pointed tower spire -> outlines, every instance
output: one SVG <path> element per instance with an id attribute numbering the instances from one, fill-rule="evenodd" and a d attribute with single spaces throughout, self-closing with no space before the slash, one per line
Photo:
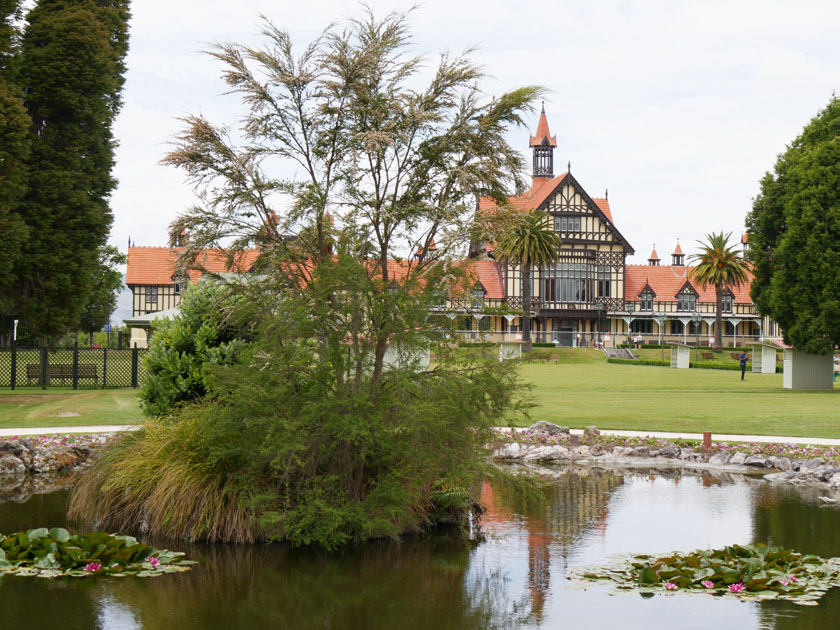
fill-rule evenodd
<path id="1" fill-rule="evenodd" d="M 677 244 L 673 253 L 672 254 L 672 266 L 684 266 L 684 254 L 680 246 L 679 237 L 677 240 Z"/>
<path id="2" fill-rule="evenodd" d="M 654 243 L 652 251 L 648 259 L 649 266 L 660 266 L 660 259 L 657 253 L 655 247 Z"/>
<path id="3" fill-rule="evenodd" d="M 554 176 L 553 171 L 553 152 L 557 145 L 556 136 L 551 136 L 543 103 L 542 108 L 535 136 L 531 136 L 529 144 L 533 152 L 533 172 L 532 176 L 536 182 L 537 178 L 551 178 Z"/>

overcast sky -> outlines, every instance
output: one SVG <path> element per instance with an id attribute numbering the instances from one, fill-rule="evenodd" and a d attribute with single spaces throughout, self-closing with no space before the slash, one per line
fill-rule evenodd
<path id="1" fill-rule="evenodd" d="M 570 160 L 573 174 L 591 196 L 602 196 L 607 187 L 615 224 L 637 251 L 629 262 L 644 263 L 654 242 L 666 265 L 678 237 L 687 253 L 706 232 L 724 230 L 739 236 L 761 176 L 840 86 L 840 1 L 741 1 L 591 0 L 519 1 L 426 0 L 411 17 L 417 50 L 428 54 L 477 46 L 474 58 L 493 77 L 483 85 L 490 96 L 521 85 L 538 84 L 551 90 L 545 105 L 552 134 L 556 134 L 555 172 L 559 174 Z M 195 200 L 180 171 L 158 164 L 171 137 L 180 129 L 179 116 L 202 113 L 215 122 L 233 123 L 242 109 L 234 96 L 224 96 L 219 64 L 203 53 L 215 40 L 257 44 L 258 15 L 263 12 L 303 45 L 328 23 L 359 11 L 355 4 L 342 1 L 182 0 L 143 0 L 134 2 L 124 107 L 114 129 L 119 142 L 116 172 L 120 184 L 111 201 L 115 217 L 111 241 L 124 251 L 129 237 L 139 245 L 166 245 L 167 224 Z M 513 130 L 509 141 L 528 153 L 528 134 L 536 128 L 536 114 L 528 130 Z M 377 0 L 371 4 L 378 14 L 410 6 L 405 2 Z"/>

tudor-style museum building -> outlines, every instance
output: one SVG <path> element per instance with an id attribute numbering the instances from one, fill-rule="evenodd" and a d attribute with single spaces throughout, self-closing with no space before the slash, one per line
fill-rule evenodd
<path id="1" fill-rule="evenodd" d="M 521 337 L 521 315 L 493 315 L 483 312 L 492 307 L 504 307 L 520 312 L 530 309 L 532 340 L 567 346 L 594 346 L 600 341 L 612 345 L 640 335 L 645 341 L 677 341 L 707 345 L 715 334 L 715 288 L 692 283 L 682 249 L 677 241 L 668 266 L 663 264 L 654 247 L 645 265 L 627 265 L 626 258 L 636 252 L 614 222 L 608 198 L 592 198 L 569 171 L 555 175 L 554 154 L 557 144 L 542 110 L 535 136 L 530 138 L 533 161 L 532 187 L 529 192 L 507 199 L 511 208 L 522 211 L 542 210 L 547 213 L 561 240 L 558 263 L 531 271 L 531 304 L 523 305 L 521 275 L 517 265 L 498 263 L 494 258 L 494 243 L 472 243 L 469 255 L 476 281 L 471 301 L 457 307 L 452 303 L 442 309 L 457 317 L 462 334 L 471 339 L 494 341 L 515 340 Z M 164 247 L 129 247 L 126 282 L 133 294 L 133 319 L 125 322 L 131 326 L 152 318 L 154 313 L 177 307 L 184 287 L 198 280 L 198 274 L 178 278 L 174 271 L 175 252 Z M 778 326 L 758 313 L 749 296 L 749 285 L 728 288 L 723 300 L 724 327 L 723 340 L 726 346 L 740 345 L 763 337 L 780 338 Z M 221 255 L 204 261 L 207 269 L 224 271 Z M 479 212 L 493 211 L 497 204 L 488 197 L 479 202 Z M 132 335 L 132 343 L 145 346 L 145 333 Z M 741 240 L 746 249 L 746 235 Z"/>

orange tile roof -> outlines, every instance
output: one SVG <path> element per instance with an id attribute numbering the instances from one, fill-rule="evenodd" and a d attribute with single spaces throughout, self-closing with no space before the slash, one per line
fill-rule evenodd
<path id="1" fill-rule="evenodd" d="M 613 219 L 611 213 L 611 211 L 608 200 L 605 198 L 592 198 L 599 208 L 606 216 L 608 220 L 612 223 Z"/>
<path id="2" fill-rule="evenodd" d="M 490 260 L 478 260 L 471 263 L 474 267 L 479 280 L 487 292 L 486 298 L 491 299 L 504 299 L 505 296 L 501 274 L 498 264 L 494 261 Z"/>
<path id="3" fill-rule="evenodd" d="M 649 260 L 660 260 L 656 251 L 654 247 L 648 259 Z"/>
<path id="4" fill-rule="evenodd" d="M 565 173 L 561 175 L 550 179 L 538 178 L 534 180 L 533 186 L 531 190 L 521 195 L 508 197 L 507 202 L 513 209 L 520 210 L 533 210 L 539 207 L 554 191 L 557 187 L 566 177 L 569 173 Z M 497 209 L 498 205 L 494 199 L 490 197 L 481 197 L 479 201 L 479 211 L 492 211 Z"/>
<path id="5" fill-rule="evenodd" d="M 676 301 L 676 295 L 688 280 L 698 293 L 698 302 L 716 302 L 715 290 L 713 285 L 699 285 L 689 280 L 689 274 L 692 267 L 672 266 L 629 265 L 625 266 L 625 299 L 629 301 L 635 301 L 648 283 L 656 295 L 656 301 Z M 747 272 L 748 278 L 747 282 L 738 286 L 729 287 L 734 295 L 734 302 L 747 304 L 752 302 L 749 293 L 753 275 Z"/>
<path id="6" fill-rule="evenodd" d="M 128 251 L 128 258 L 126 276 L 126 284 L 157 285 L 173 284 L 172 276 L 175 272 L 176 260 L 182 249 L 178 248 L 172 249 L 164 247 L 131 247 Z M 224 252 L 217 250 L 208 250 L 202 257 L 202 266 L 214 273 L 235 272 L 248 272 L 260 254 L 257 250 L 247 250 L 234 264 L 233 268 L 228 269 Z M 191 270 L 188 275 L 193 284 L 197 283 L 203 273 L 196 270 Z"/>
<path id="7" fill-rule="evenodd" d="M 674 251 L 672 255 L 683 255 L 683 252 L 678 241 Z"/>
<path id="8" fill-rule="evenodd" d="M 530 138 L 530 147 L 541 146 L 546 138 L 551 146 L 556 147 L 557 143 L 556 136 L 551 136 L 544 108 L 543 106 L 539 120 L 536 135 Z"/>
<path id="9" fill-rule="evenodd" d="M 742 234 L 741 239 L 741 243 L 743 244 L 747 244 L 748 242 L 749 235 L 748 232 L 746 232 Z"/>

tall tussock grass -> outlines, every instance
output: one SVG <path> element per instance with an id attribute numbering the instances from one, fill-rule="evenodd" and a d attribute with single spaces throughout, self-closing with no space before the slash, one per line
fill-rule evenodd
<path id="1" fill-rule="evenodd" d="M 187 416 L 181 421 L 149 420 L 142 430 L 121 436 L 113 443 L 105 447 L 88 472 L 82 476 L 71 494 L 68 511 L 69 518 L 85 526 L 122 533 L 134 532 L 154 537 L 197 541 L 251 543 L 265 538 L 251 511 L 242 504 L 243 493 L 231 479 L 202 465 L 196 456 L 201 426 L 200 418 Z"/>

